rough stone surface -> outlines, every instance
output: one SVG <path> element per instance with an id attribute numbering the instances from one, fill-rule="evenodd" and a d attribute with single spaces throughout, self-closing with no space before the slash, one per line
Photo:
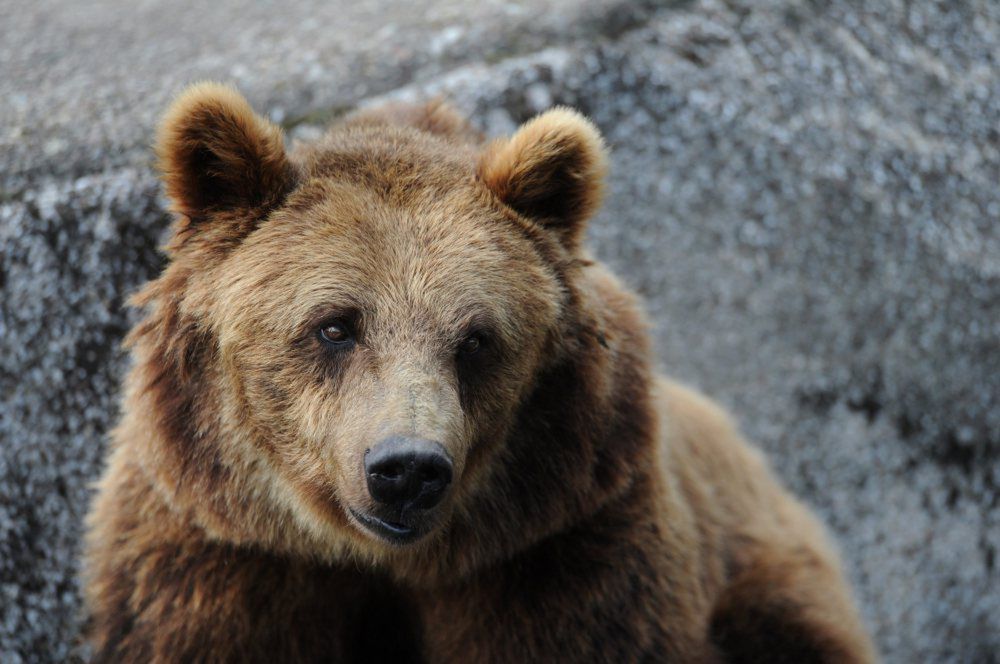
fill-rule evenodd
<path id="1" fill-rule="evenodd" d="M 821 513 L 839 540 L 863 610 L 887 661 L 990 662 L 1000 650 L 1000 174 L 1000 6 L 990 0 L 959 2 L 822 2 L 713 0 L 673 3 L 550 0 L 464 3 L 437 0 L 410 17 L 394 3 L 260 3 L 237 11 L 234 3 L 96 3 L 85 8 L 62 0 L 0 7 L 0 440 L 0 662 L 61 661 L 73 655 L 78 601 L 76 566 L 82 519 L 117 405 L 116 387 L 126 362 L 117 345 L 131 318 L 123 299 L 162 266 L 156 247 L 167 222 L 146 149 L 157 113 L 186 81 L 207 77 L 234 81 L 294 137 L 308 139 L 340 111 L 382 96 L 415 98 L 444 93 L 491 133 L 504 132 L 552 103 L 578 106 L 599 122 L 614 151 L 610 199 L 591 229 L 591 245 L 649 302 L 663 368 L 722 400 L 771 457 L 781 477 Z"/>

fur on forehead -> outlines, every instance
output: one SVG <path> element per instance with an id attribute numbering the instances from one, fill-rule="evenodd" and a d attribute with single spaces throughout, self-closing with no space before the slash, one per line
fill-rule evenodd
<path id="1" fill-rule="evenodd" d="M 479 188 L 471 180 L 440 190 L 413 190 L 402 199 L 373 190 L 368 185 L 327 178 L 315 178 L 304 183 L 270 219 L 217 267 L 211 279 L 214 305 L 205 308 L 218 314 L 221 327 L 232 329 L 234 325 L 264 325 L 289 338 L 302 332 L 301 326 L 316 323 L 324 310 L 353 309 L 401 324 L 408 318 L 425 311 L 427 325 L 442 324 L 456 328 L 482 317 L 516 335 L 520 319 L 554 320 L 564 295 L 554 271 L 538 251 L 535 242 L 513 228 L 510 220 L 492 207 Z"/>
<path id="2" fill-rule="evenodd" d="M 296 146 L 294 156 L 308 178 L 331 178 L 356 183 L 394 201 L 404 200 L 417 193 L 445 191 L 473 180 L 477 150 L 475 145 L 447 134 L 436 134 L 411 126 L 380 124 L 370 121 L 352 121 L 335 128 L 319 141 L 308 145 Z"/>
<path id="3" fill-rule="evenodd" d="M 578 253 L 586 221 L 597 211 L 602 199 L 608 163 L 607 151 L 599 130 L 584 116 L 568 108 L 554 108 L 527 122 L 511 138 L 499 139 L 485 146 L 461 118 L 447 107 L 433 105 L 424 107 L 421 118 L 406 118 L 415 124 L 403 126 L 392 124 L 399 113 L 390 108 L 371 115 L 365 114 L 328 135 L 324 141 L 302 151 L 306 172 L 314 176 L 349 177 L 385 194 L 407 196 L 415 189 L 443 190 L 469 179 L 470 173 L 481 187 L 521 220 L 551 233 L 570 253 Z"/>

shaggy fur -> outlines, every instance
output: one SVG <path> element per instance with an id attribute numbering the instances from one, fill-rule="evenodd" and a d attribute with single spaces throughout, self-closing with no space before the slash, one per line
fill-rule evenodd
<path id="1" fill-rule="evenodd" d="M 597 129 L 572 110 L 553 110 L 526 124 L 511 138 L 485 147 L 467 123 L 442 104 L 384 107 L 348 117 L 319 142 L 286 155 L 280 133 L 227 87 L 200 84 L 181 97 L 167 114 L 157 140 L 166 189 L 179 215 L 165 271 L 133 299 L 148 312 L 128 338 L 136 362 L 126 382 L 123 414 L 89 519 L 85 572 L 90 641 L 98 661 L 568 661 L 788 661 L 867 662 L 875 659 L 828 540 L 816 520 L 778 485 L 758 453 L 743 441 L 722 412 L 703 397 L 651 373 L 647 327 L 633 297 L 580 247 L 584 224 L 599 203 L 606 158 Z M 364 452 L 390 434 L 437 440 L 453 461 L 455 481 L 443 503 L 419 522 L 423 538 L 398 546 L 371 533 L 355 515 L 377 510 L 365 486 Z M 333 349 L 316 332 L 333 321 L 352 331 L 352 343 Z M 471 336 L 483 342 L 473 356 L 459 351 Z"/>

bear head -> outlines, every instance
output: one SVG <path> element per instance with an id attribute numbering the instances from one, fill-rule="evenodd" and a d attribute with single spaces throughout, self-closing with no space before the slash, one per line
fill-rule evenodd
<path id="1" fill-rule="evenodd" d="M 606 430 L 615 416 L 600 406 L 616 385 L 604 375 L 615 327 L 583 301 L 594 298 L 577 274 L 590 265 L 580 244 L 584 225 L 599 203 L 607 158 L 601 137 L 590 121 L 567 109 L 550 110 L 525 124 L 512 136 L 483 146 L 456 114 L 441 105 L 363 113 L 342 123 L 317 143 L 287 151 L 281 130 L 256 114 L 233 88 L 201 83 L 178 98 L 163 121 L 156 143 L 166 191 L 177 216 L 165 271 L 133 299 L 150 312 L 129 337 L 137 360 L 126 397 L 136 400 L 120 429 L 136 442 L 136 458 L 168 501 L 215 538 L 331 559 L 349 556 L 387 564 L 401 574 L 427 569 L 431 557 L 441 565 L 471 565 L 490 551 L 518 546 L 508 531 L 536 521 L 535 536 L 562 519 L 549 509 L 545 492 L 532 493 L 527 475 L 555 488 L 579 482 L 558 477 L 564 465 L 584 463 L 578 493 L 593 492 L 592 482 L 615 483 L 589 467 L 602 450 L 544 449 L 557 429 Z M 543 382 L 571 358 L 589 357 L 587 366 L 546 386 L 545 407 L 525 429 L 524 412 Z M 642 400 L 642 370 L 632 367 L 634 389 L 633 400 Z M 599 396 L 578 408 L 582 392 Z M 621 317 L 638 316 L 623 303 Z"/>

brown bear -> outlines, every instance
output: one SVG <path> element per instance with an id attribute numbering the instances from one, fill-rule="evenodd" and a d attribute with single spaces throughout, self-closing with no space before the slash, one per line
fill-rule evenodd
<path id="1" fill-rule="evenodd" d="M 132 300 L 148 312 L 128 338 L 135 362 L 126 382 L 122 417 L 89 519 L 85 568 L 88 638 L 96 661 L 312 662 L 317 661 L 534 662 L 867 662 L 876 659 L 830 545 L 818 521 L 778 485 L 762 458 L 708 399 L 652 373 L 647 326 L 634 297 L 586 252 L 584 226 L 599 204 L 607 159 L 599 132 L 585 118 L 565 108 L 546 111 L 505 140 L 487 143 L 444 104 L 386 106 L 347 117 L 315 144 L 286 151 L 282 134 L 228 87 L 201 83 L 180 96 L 162 122 L 157 145 L 165 188 L 178 216 L 164 272 Z"/>

